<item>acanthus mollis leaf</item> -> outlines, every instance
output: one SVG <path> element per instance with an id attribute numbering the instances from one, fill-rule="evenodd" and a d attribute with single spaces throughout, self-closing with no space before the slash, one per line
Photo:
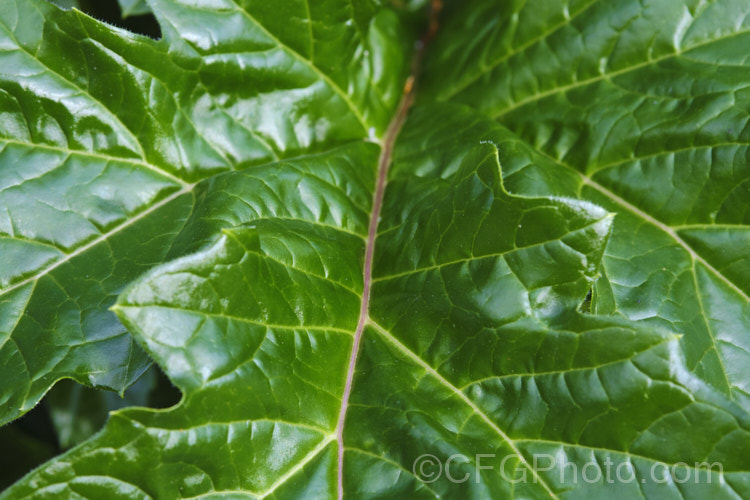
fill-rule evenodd
<path id="1" fill-rule="evenodd" d="M 722 0 L 713 2 L 658 0 L 641 1 L 519 2 L 478 1 L 448 3 L 443 25 L 426 62 L 425 93 L 438 99 L 466 104 L 491 117 L 518 136 L 512 139 L 505 131 L 489 132 L 493 124 L 475 125 L 491 136 L 503 137 L 517 153 L 507 186 L 516 193 L 573 196 L 592 201 L 618 214 L 603 262 L 603 276 L 594 289 L 592 310 L 645 321 L 684 335 L 681 343 L 690 370 L 744 406 L 750 408 L 750 164 L 748 119 L 750 66 L 745 49 L 750 41 L 750 8 L 747 3 Z M 468 112 L 444 125 L 458 129 L 477 118 Z"/>
<path id="2" fill-rule="evenodd" d="M 196 183 L 210 175 L 323 151 L 354 140 L 381 135 L 399 99 L 408 68 L 409 35 L 394 13 L 368 1 L 286 2 L 283 20 L 275 3 L 229 0 L 220 2 L 158 1 L 149 2 L 161 23 L 164 39 L 156 41 L 107 26 L 77 11 L 64 11 L 42 0 L 10 0 L 0 7 L 0 358 L 0 424 L 26 413 L 59 378 L 72 378 L 81 383 L 121 391 L 137 380 L 150 361 L 109 308 L 127 283 L 174 253 L 173 240 L 194 208 Z"/>
<path id="3" fill-rule="evenodd" d="M 665 469 L 677 465 L 697 498 L 750 495 L 750 417 L 687 371 L 674 334 L 620 318 L 584 315 L 575 310 L 597 275 L 613 221 L 611 214 L 592 204 L 571 199 L 516 196 L 504 190 L 496 145 L 475 139 L 452 142 L 454 131 L 433 122 L 447 111 L 429 106 L 417 109 L 404 126 L 391 160 L 389 139 L 381 146 L 357 142 L 320 155 L 223 174 L 200 184 L 201 202 L 184 229 L 200 241 L 194 252 L 154 269 L 126 289 L 115 308 L 123 321 L 185 395 L 180 404 L 166 411 L 128 409 L 115 412 L 101 434 L 34 472 L 5 493 L 4 499 L 38 495 L 122 498 L 459 498 L 595 498 L 603 492 L 623 498 L 680 496 L 683 484 L 663 476 Z M 634 480 L 608 484 L 572 477 L 570 469 L 608 463 L 631 472 Z M 450 476 L 422 477 L 415 465 L 423 454 L 454 461 Z M 538 456 L 554 458 L 556 466 L 540 471 Z M 446 143 L 445 155 L 430 145 Z"/>

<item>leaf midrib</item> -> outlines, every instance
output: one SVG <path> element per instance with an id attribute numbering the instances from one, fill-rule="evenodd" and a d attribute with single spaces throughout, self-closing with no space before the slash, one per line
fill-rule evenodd
<path id="1" fill-rule="evenodd" d="M 349 359 L 341 405 L 336 426 L 336 435 L 338 452 L 337 467 L 337 485 L 338 499 L 343 500 L 344 495 L 343 480 L 343 469 L 345 448 L 343 435 L 348 405 L 352 389 L 359 348 L 362 336 L 369 317 L 369 301 L 372 285 L 372 272 L 375 244 L 378 234 L 377 229 L 381 212 L 389 168 L 392 162 L 392 154 L 396 139 L 405 121 L 413 99 L 412 88 L 407 84 L 402 99 L 389 125 L 382 143 L 375 180 L 375 186 L 366 242 L 363 269 L 363 290 L 360 310 Z"/>
<path id="2" fill-rule="evenodd" d="M 439 373 L 371 319 L 369 315 L 369 302 L 373 280 L 372 272 L 375 245 L 378 235 L 378 228 L 388 175 L 392 160 L 394 146 L 415 97 L 414 89 L 425 47 L 437 30 L 437 15 L 440 9 L 439 2 L 437 9 L 433 3 L 430 13 L 431 28 L 422 40 L 413 56 L 411 72 L 405 83 L 402 98 L 389 124 L 381 144 L 381 152 L 378 162 L 372 208 L 365 247 L 363 271 L 363 289 L 360 313 L 352 344 L 340 409 L 335 432 L 338 447 L 337 474 L 337 482 L 338 500 L 344 500 L 343 473 L 345 448 L 343 436 L 349 399 L 351 394 L 360 343 L 366 326 L 372 327 L 455 393 L 503 439 L 523 464 L 551 498 L 558 500 L 557 496 L 526 459 L 510 438 L 468 397 L 442 377 Z"/>
<path id="3" fill-rule="evenodd" d="M 366 244 L 363 271 L 363 292 L 360 313 L 352 345 L 340 410 L 336 428 L 336 436 L 338 447 L 337 486 L 339 500 L 344 499 L 343 476 L 344 454 L 346 449 L 343 438 L 347 409 L 352 389 L 360 342 L 366 326 L 371 326 L 381 333 L 384 337 L 452 391 L 500 436 L 544 490 L 552 499 L 559 500 L 557 496 L 515 445 L 514 441 L 506 434 L 467 396 L 445 379 L 432 367 L 401 343 L 393 336 L 369 317 L 369 300 L 373 282 L 372 271 L 375 245 L 378 235 L 378 225 L 394 146 L 399 133 L 405 121 L 414 97 L 414 75 L 407 80 L 401 102 L 387 129 L 382 145 L 376 177 L 376 184 L 373 196 L 373 202 Z M 420 52 L 415 57 L 420 58 Z"/>

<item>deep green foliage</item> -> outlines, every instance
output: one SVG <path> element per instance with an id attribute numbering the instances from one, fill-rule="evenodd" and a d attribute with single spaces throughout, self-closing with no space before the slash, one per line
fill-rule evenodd
<path id="1" fill-rule="evenodd" d="M 750 6 L 730 0 L 447 1 L 436 34 L 417 42 L 429 27 L 426 3 L 365 0 L 173 0 L 121 1 L 124 15 L 154 11 L 163 38 L 143 37 L 41 0 L 4 0 L 0 13 L 0 424 L 29 412 L 61 378 L 123 393 L 155 362 L 183 394 L 171 409 L 126 408 L 112 411 L 101 432 L 86 440 L 113 406 L 95 396 L 78 405 L 78 385 L 56 386 L 48 403 L 63 447 L 85 441 L 23 477 L 0 498 L 698 498 L 750 498 L 750 57 Z M 593 464 L 634 479 L 589 481 L 573 472 Z M 439 478 L 414 465 L 427 453 L 444 463 Z M 148 405 L 150 385 L 142 382 L 129 401 Z M 44 459 L 51 451 L 27 442 L 28 455 Z"/>

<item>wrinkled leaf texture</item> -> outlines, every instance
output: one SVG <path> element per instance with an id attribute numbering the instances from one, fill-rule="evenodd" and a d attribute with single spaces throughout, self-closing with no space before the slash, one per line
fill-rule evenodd
<path id="1" fill-rule="evenodd" d="M 748 115 L 750 108 L 750 71 L 745 48 L 750 40 L 750 4 L 739 2 L 605 2 L 588 0 L 579 2 L 510 3 L 502 10 L 490 1 L 450 4 L 441 38 L 434 44 L 425 81 L 430 96 L 471 105 L 503 125 L 475 123 L 474 134 L 499 142 L 509 190 L 523 194 L 575 196 L 592 201 L 618 214 L 594 295 L 593 310 L 602 313 L 616 313 L 684 334 L 682 345 L 690 370 L 741 404 L 750 409 L 750 161 Z"/>
<path id="2" fill-rule="evenodd" d="M 39 0 L 12 0 L 0 9 L 0 232 L 0 287 L 2 422 L 28 411 L 60 377 L 123 391 L 154 359 L 185 395 L 171 410 L 126 409 L 113 412 L 101 434 L 36 470 L 5 492 L 2 498 L 337 498 L 602 498 L 750 498 L 750 437 L 748 353 L 748 202 L 746 25 L 750 20 L 742 2 L 448 2 L 438 38 L 429 46 L 417 96 L 404 124 L 401 100 L 417 28 L 395 10 L 364 1 L 293 2 L 149 0 L 165 38 L 157 42 L 108 27 L 76 11 L 64 12 Z M 590 462 L 631 465 L 636 481 L 576 481 L 560 467 L 564 459 L 581 467 Z M 470 481 L 423 481 L 411 466 L 422 454 L 467 456 L 451 472 Z M 652 476 L 653 466 L 678 464 L 687 484 Z M 556 455 L 556 469 L 533 471 L 534 454 Z M 493 469 L 477 469 L 476 454 L 494 454 Z M 590 315 L 578 310 L 593 285 Z M 718 461 L 722 471 L 692 465 Z"/>

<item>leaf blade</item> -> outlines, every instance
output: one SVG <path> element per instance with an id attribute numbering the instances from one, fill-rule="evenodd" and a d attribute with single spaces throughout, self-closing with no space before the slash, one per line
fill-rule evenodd
<path id="1" fill-rule="evenodd" d="M 222 36 L 236 36 L 240 47 L 222 45 L 198 52 L 185 43 L 191 33 L 168 30 L 159 42 L 108 26 L 77 11 L 63 11 L 41 0 L 9 3 L 0 13 L 0 67 L 0 148 L 0 247 L 10 260 L 0 273 L 0 293 L 8 315 L 2 341 L 6 366 L 3 377 L 15 383 L 2 386 L 0 422 L 7 422 L 29 410 L 60 377 L 120 391 L 134 382 L 148 365 L 148 359 L 108 308 L 125 285 L 148 268 L 179 254 L 180 243 L 173 240 L 193 210 L 198 182 L 219 173 L 264 164 L 283 158 L 319 153 L 367 136 L 396 104 L 396 92 L 406 66 L 399 49 L 408 37 L 390 13 L 373 8 L 357 11 L 359 27 L 349 27 L 344 41 L 328 37 L 322 21 L 332 15 L 343 23 L 351 14 L 329 5 L 314 8 L 316 60 L 326 71 L 311 66 L 286 69 L 292 58 L 241 53 L 255 43 L 250 33 L 216 32 Z M 361 66 L 355 85 L 331 62 L 342 44 Z M 154 2 L 155 11 L 164 24 L 173 14 L 188 24 L 188 4 Z M 248 19 L 267 7 L 259 4 L 236 5 L 235 11 Z M 223 15 L 221 5 L 203 11 L 204 24 Z M 287 36 L 295 30 L 288 26 L 271 36 Z M 29 288 L 35 290 L 31 297 L 18 296 Z M 254 29 L 272 33 L 258 21 Z M 59 308 L 60 316 L 51 318 L 49 312 Z M 366 116 L 366 126 L 353 125 Z"/>
<path id="2" fill-rule="evenodd" d="M 747 253 L 735 248 L 731 272 L 718 246 L 708 247 L 681 227 L 731 227 L 739 245 L 745 232 L 747 199 L 740 196 L 748 176 L 745 120 L 741 110 L 745 107 L 747 66 L 737 50 L 747 38 L 745 7 L 731 2 L 650 2 L 642 8 L 635 1 L 608 3 L 545 4 L 532 11 L 528 6 L 508 5 L 495 12 L 489 24 L 478 13 L 493 9 L 492 2 L 476 2 L 471 9 L 454 4 L 448 25 L 457 31 L 438 42 L 427 73 L 448 72 L 449 78 L 433 79 L 429 92 L 440 99 L 464 102 L 489 114 L 518 135 L 535 166 L 527 166 L 517 192 L 535 194 L 561 194 L 589 200 L 619 214 L 604 262 L 604 274 L 610 283 L 599 282 L 600 294 L 612 298 L 608 310 L 637 320 L 644 319 L 686 335 L 683 342 L 689 366 L 705 380 L 747 406 L 746 335 L 749 304 L 746 273 Z M 698 313 L 719 294 L 729 308 L 706 315 Z M 481 35 L 469 45 L 459 41 L 474 36 L 482 25 Z M 704 279 L 695 278 L 697 272 L 710 274 Z"/>
<path id="3" fill-rule="evenodd" d="M 750 422 L 746 414 L 714 393 L 685 369 L 675 335 L 621 319 L 581 315 L 574 310 L 598 270 L 579 258 L 576 273 L 559 275 L 539 288 L 566 306 L 554 308 L 505 268 L 506 282 L 482 270 L 418 270 L 425 260 L 451 257 L 434 242 L 472 249 L 505 244 L 495 231 L 455 233 L 447 223 L 420 233 L 405 229 L 410 238 L 397 244 L 390 227 L 425 228 L 420 218 L 443 212 L 464 228 L 472 218 L 516 221 L 520 214 L 551 206 L 565 213 L 561 218 L 541 217 L 517 230 L 510 240 L 547 246 L 584 230 L 565 251 L 599 261 L 613 220 L 606 211 L 572 200 L 513 196 L 502 187 L 495 146 L 474 140 L 437 160 L 424 158 L 436 150 L 407 132 L 398 148 L 426 153 L 406 157 L 397 149 L 386 195 L 374 275 L 386 275 L 389 267 L 417 269 L 416 275 L 454 272 L 453 281 L 423 280 L 412 290 L 397 279 L 374 282 L 369 316 L 357 354 L 343 434 L 343 494 L 357 497 L 514 494 L 543 498 L 560 498 L 572 487 L 578 495 L 596 496 L 598 485 L 557 479 L 559 471 L 537 471 L 537 479 L 512 485 L 522 472 L 475 469 L 476 453 L 491 453 L 526 471 L 535 470 L 533 451 L 563 453 L 566 460 L 582 468 L 593 452 L 617 457 L 616 464 L 637 461 L 639 474 L 650 467 L 702 458 L 713 445 L 724 469 L 710 477 L 740 477 L 735 489 L 744 492 L 746 447 L 750 445 Z M 319 224 L 317 212 L 300 213 L 302 220 L 288 220 L 282 207 L 280 221 L 252 211 L 202 250 L 158 267 L 129 288 L 121 298 L 118 313 L 184 393 L 182 403 L 168 411 L 133 409 L 118 411 L 100 436 L 58 459 L 85 476 L 106 472 L 152 496 L 230 495 L 252 497 L 314 494 L 335 499 L 338 481 L 337 428 L 365 286 L 363 279 L 352 294 L 333 272 L 326 272 L 324 253 L 364 275 L 365 238 Z M 468 457 L 454 473 L 478 470 L 481 480 L 459 483 L 445 477 L 431 484 L 417 478 L 411 464 L 424 452 L 446 459 L 450 453 Z M 255 171 L 259 179 L 285 178 L 280 170 L 326 172 L 331 160 L 319 155 Z M 48 480 L 75 492 L 77 479 L 53 472 L 49 479 L 31 475 L 6 493 L 18 496 Z M 721 423 L 694 447 L 682 446 L 697 414 Z M 431 107 L 416 112 L 404 130 L 432 130 L 438 111 Z M 347 150 L 369 160 L 368 191 L 375 192 L 376 149 L 354 144 Z M 248 172 L 225 174 L 241 181 L 235 188 L 249 206 L 268 193 L 243 188 Z M 644 497 L 675 493 L 674 485 L 661 485 L 658 478 L 646 477 Z M 486 302 L 491 296 L 529 301 L 521 313 Z M 340 176 L 323 190 L 332 204 L 348 178 Z M 701 490 L 729 496 L 732 486 L 721 480 Z M 279 190 L 289 207 L 299 192 Z M 222 209 L 222 199 L 205 195 L 205 199 Z M 533 263 L 538 255 L 528 252 L 518 257 Z M 633 494 L 636 484 L 626 483 L 622 490 Z M 732 448 L 721 439 L 732 432 Z M 603 228 L 587 232 L 592 223 Z M 499 264 L 506 256 L 491 256 Z"/>

